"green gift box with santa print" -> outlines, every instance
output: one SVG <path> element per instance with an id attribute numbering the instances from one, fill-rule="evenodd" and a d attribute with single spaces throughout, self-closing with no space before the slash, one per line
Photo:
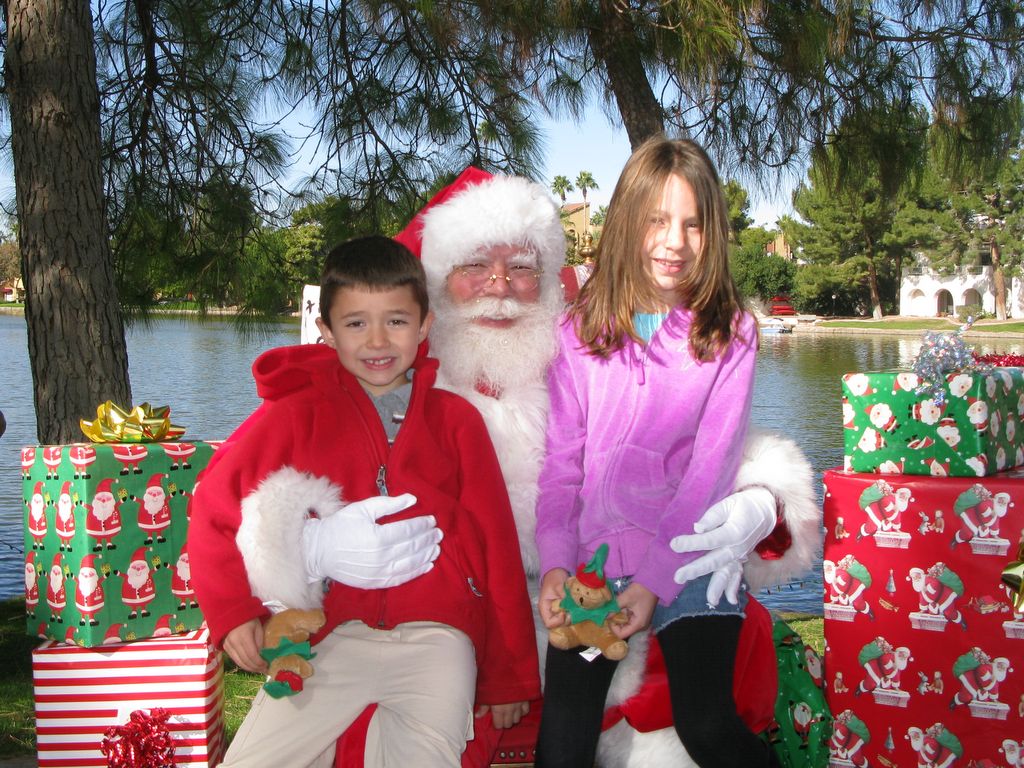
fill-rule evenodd
<path id="1" fill-rule="evenodd" d="M 193 591 L 186 541 L 188 526 L 188 503 L 198 472 L 207 465 L 217 443 L 170 441 L 26 446 L 21 453 L 24 513 L 26 630 L 31 635 L 86 647 L 190 631 L 199 627 L 204 620 Z"/>
<path id="2" fill-rule="evenodd" d="M 918 374 L 910 371 L 857 372 L 844 375 L 842 401 L 845 451 L 844 468 L 848 471 L 896 474 L 973 477 L 986 476 L 1024 464 L 1024 368 L 997 367 L 984 370 L 949 371 L 939 383 L 923 382 Z"/>

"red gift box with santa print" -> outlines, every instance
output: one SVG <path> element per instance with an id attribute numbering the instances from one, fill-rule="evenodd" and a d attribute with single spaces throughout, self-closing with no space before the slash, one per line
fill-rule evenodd
<path id="1" fill-rule="evenodd" d="M 834 470 L 825 473 L 824 626 L 828 701 L 835 720 L 830 747 L 830 766 L 945 766 L 1019 766 L 1024 749 L 1024 618 L 1017 592 L 1002 581 L 1003 570 L 1019 559 L 1024 536 L 1024 471 L 1016 470 L 980 479 L 864 474 Z"/>
<path id="2" fill-rule="evenodd" d="M 108 728 L 126 724 L 134 711 L 150 712 L 160 707 L 170 714 L 166 727 L 174 747 L 174 764 L 179 766 L 212 767 L 221 761 L 225 743 L 223 711 L 223 666 L 220 653 L 210 643 L 206 627 L 186 634 L 104 645 L 98 648 L 84 648 L 53 641 L 44 642 L 32 655 L 39 768 L 100 768 L 109 765 L 100 748 Z"/>
<path id="3" fill-rule="evenodd" d="M 21 449 L 24 511 L 26 628 L 29 634 L 82 646 L 98 646 L 110 638 L 129 640 L 195 630 L 204 619 L 193 592 L 187 548 L 188 503 L 198 472 L 206 466 L 218 442 L 162 442 L 31 446 Z"/>

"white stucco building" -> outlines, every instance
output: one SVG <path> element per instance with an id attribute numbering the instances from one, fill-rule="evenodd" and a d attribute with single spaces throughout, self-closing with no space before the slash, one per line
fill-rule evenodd
<path id="1" fill-rule="evenodd" d="M 919 261 L 916 266 L 904 270 L 900 290 L 899 314 L 904 316 L 933 317 L 940 315 L 955 315 L 959 308 L 966 305 L 980 305 L 985 312 L 995 316 L 995 298 L 991 266 L 970 266 L 958 267 L 951 275 L 942 275 Z M 1008 316 L 1015 318 L 1024 318 L 1024 286 L 1020 277 L 1006 275 L 1008 284 L 1007 307 Z"/>

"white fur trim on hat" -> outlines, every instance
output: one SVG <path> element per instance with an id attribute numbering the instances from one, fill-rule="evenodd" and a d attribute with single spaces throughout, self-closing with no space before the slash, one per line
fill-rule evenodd
<path id="1" fill-rule="evenodd" d="M 526 245 L 536 252 L 547 281 L 558 281 L 558 274 L 564 262 L 566 242 L 557 207 L 545 187 L 521 177 L 497 176 L 480 184 L 471 185 L 442 204 L 424 212 L 421 257 L 431 291 L 437 289 L 447 278 L 453 268 L 464 263 L 481 247 L 509 243 Z"/>

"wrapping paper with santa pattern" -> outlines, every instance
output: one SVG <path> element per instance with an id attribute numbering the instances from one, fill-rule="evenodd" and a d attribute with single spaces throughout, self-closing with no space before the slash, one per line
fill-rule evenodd
<path id="1" fill-rule="evenodd" d="M 916 392 L 923 383 L 917 373 L 907 371 L 846 373 L 842 378 L 845 468 L 850 471 L 917 475 L 982 477 L 1024 464 L 1024 369 L 1004 367 L 983 371 L 959 371 L 948 373 L 943 386 L 941 402 L 936 402 L 932 391 Z"/>
<path id="2" fill-rule="evenodd" d="M 41 445 L 21 449 L 24 513 L 26 626 L 28 634 L 85 647 L 198 629 L 204 620 L 193 592 L 186 541 L 188 525 L 188 502 L 198 472 L 206 466 L 218 442 L 178 442 L 156 443 Z"/>
<path id="3" fill-rule="evenodd" d="M 32 654 L 38 757 L 39 768 L 103 768 L 109 764 L 100 749 L 106 729 L 128 723 L 132 711 L 165 708 L 171 716 L 166 724 L 175 746 L 175 765 L 208 768 L 218 765 L 225 750 L 223 668 L 221 654 L 210 643 L 206 628 L 181 635 L 110 644 L 93 650 L 52 641 L 43 642 Z"/>
<path id="4" fill-rule="evenodd" d="M 1020 766 L 1024 751 L 1024 616 L 1013 608 L 1013 596 L 1000 579 L 1003 567 L 1016 558 L 1024 532 L 1024 471 L 1016 470 L 981 479 L 886 476 L 832 470 L 825 473 L 824 613 L 826 688 L 834 723 L 830 747 L 830 766 L 930 767 Z"/>

